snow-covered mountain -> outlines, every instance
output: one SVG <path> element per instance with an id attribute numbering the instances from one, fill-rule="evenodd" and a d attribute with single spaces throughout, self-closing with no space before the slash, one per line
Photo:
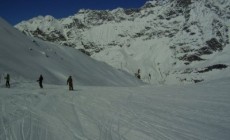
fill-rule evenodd
<path id="1" fill-rule="evenodd" d="M 76 48 L 96 59 L 107 63 L 115 67 L 129 72 L 133 74 L 140 68 L 142 80 L 162 84 L 194 83 L 204 81 L 220 78 L 224 75 L 229 77 L 230 71 L 229 65 L 230 63 L 230 10 L 230 0 L 151 0 L 139 9 L 128 9 L 118 8 L 111 11 L 107 10 L 89 10 L 83 9 L 73 16 L 61 19 L 56 19 L 51 16 L 42 16 L 36 17 L 28 21 L 24 21 L 14 26 L 25 34 L 45 40 Z M 226 73 L 221 75 L 218 73 Z"/>
<path id="2" fill-rule="evenodd" d="M 138 10 L 131 10 L 117 9 L 108 13 L 116 12 L 116 20 L 112 21 L 106 16 L 103 21 L 90 19 L 93 23 L 75 24 L 70 29 L 66 28 L 60 23 L 70 21 L 75 16 L 64 19 L 57 20 L 48 16 L 44 18 L 40 17 L 42 23 L 38 24 L 39 20 L 30 20 L 35 23 L 24 26 L 28 28 L 39 26 L 37 32 L 30 30 L 25 31 L 30 37 L 24 35 L 0 18 L 0 131 L 0 140 L 153 140 L 230 140 L 230 134 L 230 104 L 229 100 L 230 80 L 229 62 L 230 50 L 227 34 L 230 32 L 221 28 L 229 29 L 227 15 L 227 0 L 220 9 L 226 8 L 219 16 L 212 15 L 219 20 L 222 26 L 206 26 L 212 18 L 204 15 L 203 18 L 192 16 L 199 19 L 199 30 L 197 25 L 192 25 L 192 18 L 185 22 L 184 12 L 176 12 L 177 16 L 171 19 L 165 19 L 165 11 L 175 6 L 180 11 L 182 5 L 192 9 L 192 5 L 198 8 L 203 4 L 193 5 L 198 2 L 183 1 L 179 4 L 163 0 L 158 2 L 151 1 Z M 141 68 L 142 78 L 150 73 L 152 74 L 151 83 L 165 83 L 198 82 L 202 80 L 216 79 L 215 80 L 196 84 L 184 85 L 144 85 L 131 74 L 115 69 L 103 62 L 96 61 L 74 48 L 61 46 L 55 43 L 72 43 L 75 47 L 97 59 L 107 62 L 114 66 L 128 71 L 132 73 Z M 3 73 L 11 73 L 11 89 L 4 88 Z M 74 79 L 74 91 L 67 91 L 66 80 L 70 74 Z M 39 88 L 36 81 L 41 73 L 44 77 L 44 89 Z M 68 30 L 72 32 L 73 38 L 68 38 L 64 35 Z M 33 36 L 56 42 L 54 43 L 35 39 Z M 211 3 L 218 5 L 215 10 L 225 1 L 216 2 Z M 104 17 L 104 11 L 89 11 L 93 14 L 102 12 Z M 212 34 L 220 30 L 221 36 Z M 226 33 L 225 38 L 221 41 L 222 33 Z M 78 18 L 80 23 L 81 13 L 77 13 Z M 163 15 L 158 20 L 157 14 Z M 49 33 L 48 28 L 54 31 Z M 90 18 L 96 18 L 95 14 Z M 62 41 L 63 37 L 67 41 Z M 85 19 L 89 18 L 89 14 Z"/>
<path id="3" fill-rule="evenodd" d="M 1 79 L 3 79 L 3 74 L 9 73 L 11 75 L 12 83 L 14 84 L 25 81 L 35 82 L 42 73 L 44 79 L 44 83 L 53 84 L 66 84 L 66 80 L 70 74 L 74 80 L 74 84 L 81 85 L 119 86 L 123 86 L 138 85 L 142 83 L 133 76 L 123 71 L 117 70 L 103 62 L 99 62 L 93 59 L 73 48 L 67 48 L 53 43 L 42 41 L 41 40 L 26 36 L 17 30 L 2 19 L 0 18 L 0 60 L 0 67 Z M 1 80 L 1 84 L 4 82 Z"/>

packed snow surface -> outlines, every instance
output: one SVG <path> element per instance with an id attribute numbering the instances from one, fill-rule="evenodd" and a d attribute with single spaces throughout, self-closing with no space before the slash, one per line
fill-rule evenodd
<path id="1" fill-rule="evenodd" d="M 82 86 L 74 85 L 75 91 L 68 91 L 66 86 L 50 85 L 44 85 L 45 89 L 39 89 L 37 83 L 12 83 L 12 89 L 0 88 L 0 139 L 3 140 L 154 140 L 186 140 L 230 140 L 230 97 L 229 90 L 230 78 L 207 83 L 179 86 L 151 86 L 129 87 Z"/>

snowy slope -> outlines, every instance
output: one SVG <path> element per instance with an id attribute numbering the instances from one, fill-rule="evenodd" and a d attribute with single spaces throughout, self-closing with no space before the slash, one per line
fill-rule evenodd
<path id="1" fill-rule="evenodd" d="M 173 84 L 201 82 L 219 78 L 220 73 L 225 72 L 229 77 L 229 64 L 230 60 L 229 55 L 230 51 L 230 0 L 224 0 L 219 1 L 213 0 L 169 0 L 159 1 L 151 0 L 139 9 L 124 9 L 120 8 L 109 11 L 108 10 L 102 11 L 82 9 L 76 15 L 61 19 L 56 19 L 51 16 L 43 16 L 36 17 L 30 20 L 19 23 L 16 27 L 24 33 L 28 35 L 36 37 L 53 42 L 77 48 L 94 58 L 98 60 L 106 62 L 116 68 L 122 69 L 134 75 L 140 67 L 142 80 L 149 82 L 149 74 L 151 74 L 151 83 L 160 84 Z"/>
<path id="2" fill-rule="evenodd" d="M 105 25 L 102 21 L 98 23 L 96 19 L 87 28 L 77 22 L 75 23 L 85 28 L 71 31 L 77 33 L 82 30 L 81 35 L 72 37 L 76 39 L 87 36 L 80 44 L 93 51 L 92 57 L 106 61 L 117 67 L 134 73 L 140 67 L 142 76 L 151 72 L 152 76 L 152 83 L 181 83 L 174 77 L 185 78 L 192 78 L 210 80 L 195 84 L 167 86 L 153 85 L 145 85 L 129 74 L 114 69 L 103 63 L 93 60 L 75 49 L 46 42 L 26 36 L 13 28 L 2 19 L 0 19 L 0 74 L 10 73 L 12 78 L 10 89 L 4 87 L 4 81 L 1 74 L 0 99 L 0 140 L 230 140 L 230 122 L 230 77 L 229 64 L 230 48 L 228 44 L 221 47 L 211 47 L 212 54 L 199 56 L 207 59 L 201 62 L 193 61 L 186 65 L 184 61 L 173 58 L 170 54 L 183 56 L 182 52 L 176 54 L 178 47 L 174 48 L 175 42 L 168 43 L 173 40 L 180 42 L 179 38 L 169 38 L 156 31 L 159 37 L 153 36 L 154 39 L 141 40 L 147 36 L 151 38 L 150 28 L 146 28 L 144 35 L 138 34 L 137 30 L 142 30 L 143 20 L 149 23 L 147 18 L 133 20 L 132 16 L 124 16 L 130 20 L 124 20 L 123 9 L 112 10 L 119 16 L 115 20 L 123 23 L 113 24 L 109 22 Z M 53 27 L 58 28 L 60 32 L 52 32 L 48 39 L 63 40 L 59 37 L 60 33 L 67 33 L 63 26 L 59 26 L 58 21 L 50 17 L 46 17 L 48 21 L 54 21 L 51 27 L 47 21 L 46 25 L 35 20 L 30 21 L 36 29 L 38 25 L 45 29 Z M 66 83 L 66 78 L 70 75 L 74 76 L 74 91 L 69 92 Z M 41 73 L 45 78 L 44 89 L 40 89 L 35 81 Z M 133 10 L 125 12 L 136 17 L 140 12 Z M 148 15 L 153 9 L 151 4 L 144 7 L 150 7 L 149 11 L 142 13 Z M 155 6 L 155 10 L 161 14 L 162 6 Z M 162 22 L 154 28 L 164 30 Z M 37 35 L 46 40 L 41 32 L 37 30 Z M 70 19 L 61 19 L 66 23 L 72 23 Z M 97 45 L 104 45 L 103 49 L 97 50 Z M 120 47 L 120 42 L 124 43 L 126 47 Z M 216 4 L 229 1 L 212 2 Z M 171 7 L 169 3 L 161 3 L 167 6 Z M 197 51 L 189 51 L 184 53 L 193 53 Z M 176 28 L 181 24 L 171 26 Z M 177 19 L 183 21 L 182 16 Z M 185 37 L 181 40 L 189 41 Z M 117 42 L 113 42 L 115 37 Z"/>
<path id="3" fill-rule="evenodd" d="M 160 86 L 128 87 L 99 87 L 77 86 L 77 90 L 72 92 L 67 91 L 67 86 L 45 85 L 45 89 L 39 89 L 37 85 L 33 83 L 23 83 L 15 84 L 12 89 L 0 88 L 0 139 L 3 140 L 229 140 L 230 138 L 230 98 L 229 89 L 230 79 L 229 78 L 205 83 L 183 86 Z"/>
<path id="4" fill-rule="evenodd" d="M 80 85 L 103 85 L 120 86 L 135 85 L 142 84 L 135 77 L 128 74 L 128 73 L 117 70 L 106 64 L 101 62 L 96 61 L 84 54 L 80 52 L 73 48 L 65 47 L 51 43 L 42 41 L 41 40 L 27 37 L 16 29 L 12 27 L 6 22 L 2 19 L 0 19 L 0 60 L 0 70 L 2 80 L 3 78 L 3 74 L 9 73 L 11 75 L 12 81 L 16 82 L 27 81 L 36 81 L 41 73 L 44 78 L 44 83 L 61 84 L 66 84 L 67 77 L 71 74 L 74 79 L 74 82 Z"/>

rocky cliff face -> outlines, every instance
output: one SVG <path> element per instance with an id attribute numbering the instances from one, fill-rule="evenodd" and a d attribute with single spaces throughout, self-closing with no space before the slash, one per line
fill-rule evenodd
<path id="1" fill-rule="evenodd" d="M 229 55 L 230 46 L 229 42 L 230 38 L 230 34 L 229 30 L 230 26 L 230 2 L 227 0 L 222 0 L 218 1 L 214 0 L 153 0 L 148 2 L 143 6 L 137 9 L 124 9 L 120 8 L 109 11 L 81 10 L 73 16 L 61 19 L 56 19 L 51 16 L 43 16 L 36 17 L 30 20 L 19 23 L 16 27 L 27 35 L 40 38 L 49 41 L 58 43 L 67 46 L 76 48 L 94 58 L 105 62 L 117 68 L 125 70 L 131 73 L 135 73 L 140 68 L 142 80 L 147 82 L 164 84 L 193 83 L 218 78 L 218 72 L 229 72 Z"/>

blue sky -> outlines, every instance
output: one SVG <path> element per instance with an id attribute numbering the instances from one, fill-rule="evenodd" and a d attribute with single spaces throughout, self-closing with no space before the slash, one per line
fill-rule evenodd
<path id="1" fill-rule="evenodd" d="M 40 15 L 44 16 L 47 15 L 51 15 L 57 18 L 67 17 L 68 16 L 73 15 L 78 12 L 79 9 L 92 9 L 96 10 L 97 9 L 101 10 L 110 9 L 114 9 L 118 7 L 129 8 L 138 8 L 142 6 L 147 0 L 0 0 L 0 16 L 6 20 L 11 24 L 14 25 L 22 21 L 23 20 L 27 20 Z"/>

